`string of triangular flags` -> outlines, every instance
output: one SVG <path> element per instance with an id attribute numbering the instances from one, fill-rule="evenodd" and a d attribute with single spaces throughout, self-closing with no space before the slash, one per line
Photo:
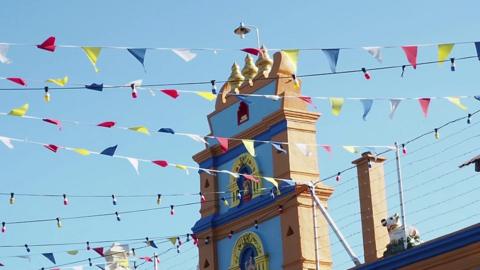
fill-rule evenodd
<path id="1" fill-rule="evenodd" d="M 282 146 L 287 145 L 294 145 L 306 155 L 309 150 L 308 147 L 321 147 L 328 153 L 332 153 L 332 146 L 328 144 L 317 144 L 294 142 L 286 142 L 248 139 L 244 139 L 229 137 L 225 137 L 206 135 L 205 136 L 197 134 L 191 133 L 177 132 L 171 128 L 158 128 L 158 133 L 170 134 L 180 136 L 187 137 L 197 142 L 205 144 L 218 143 L 220 146 L 222 151 L 225 152 L 229 150 L 229 141 L 240 141 L 254 157 L 254 143 L 261 144 L 271 144 L 276 151 L 287 154 L 287 150 Z M 145 126 L 135 126 L 131 127 L 119 126 L 117 121 L 105 121 L 95 124 L 87 123 L 83 123 L 79 121 L 65 120 L 61 120 L 57 118 L 50 118 L 27 115 L 29 108 L 29 104 L 25 104 L 20 107 L 12 109 L 10 112 L 0 112 L 0 115 L 7 116 L 15 116 L 27 119 L 35 120 L 44 122 L 48 124 L 57 126 L 61 131 L 63 128 L 63 123 L 70 123 L 76 125 L 83 125 L 104 128 L 134 131 L 146 135 L 151 135 L 151 129 Z M 365 145 L 367 146 L 349 146 L 347 147 L 361 148 L 365 148 L 369 149 L 374 148 L 387 148 L 392 146 Z M 209 142 L 205 139 L 212 139 L 213 141 Z"/>
<path id="2" fill-rule="evenodd" d="M 99 58 L 102 50 L 106 48 L 113 49 L 127 50 L 145 69 L 145 59 L 147 51 L 152 50 L 167 50 L 172 52 L 185 61 L 188 62 L 197 57 L 197 53 L 192 51 L 210 51 L 215 53 L 228 50 L 239 51 L 255 55 L 260 55 L 263 51 L 259 48 L 228 49 L 222 48 L 177 48 L 151 47 L 135 48 L 120 46 L 88 46 L 62 45 L 56 44 L 56 38 L 52 35 L 40 44 L 30 45 L 42 50 L 54 53 L 57 48 L 81 48 L 93 66 L 96 72 L 99 71 L 97 64 Z M 438 59 L 441 63 L 448 58 L 455 45 L 466 44 L 473 44 L 478 54 L 480 50 L 480 42 L 455 42 L 435 44 L 425 44 L 394 46 L 369 46 L 361 47 L 361 49 L 367 52 L 379 62 L 383 61 L 382 49 L 389 48 L 401 48 L 405 55 L 408 61 L 415 69 L 417 65 L 418 48 L 422 47 L 437 46 L 438 50 Z M 270 49 L 274 51 L 282 50 L 289 52 L 314 51 L 321 51 L 325 54 L 332 72 L 336 72 L 336 68 L 341 50 L 349 50 L 358 48 L 352 48 L 344 47 L 342 48 L 310 48 L 288 49 Z M 28 44 L 8 43 L 2 42 L 0 45 L 0 63 L 9 64 L 13 62 L 7 56 L 10 46 L 28 46 Z M 454 69 L 454 63 L 452 65 Z"/>

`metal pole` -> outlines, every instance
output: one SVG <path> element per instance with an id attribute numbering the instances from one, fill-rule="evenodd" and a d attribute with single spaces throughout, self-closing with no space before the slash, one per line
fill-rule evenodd
<path id="1" fill-rule="evenodd" d="M 260 46 L 260 36 L 258 27 L 257 27 L 253 25 L 245 25 L 245 26 L 254 28 L 256 31 L 257 43 L 257 47 L 259 50 Z"/>
<path id="2" fill-rule="evenodd" d="M 360 265 L 361 264 L 358 258 L 355 254 L 338 228 L 333 220 L 328 213 L 324 206 L 323 206 L 318 198 L 315 193 L 314 189 L 314 185 L 311 183 L 309 183 L 309 187 L 311 195 L 314 200 L 314 201 L 320 210 L 330 226 L 339 239 L 341 243 L 356 266 Z"/>
<path id="3" fill-rule="evenodd" d="M 154 253 L 153 258 L 153 260 L 154 270 L 158 270 L 157 261 L 157 257 L 156 253 Z"/>
<path id="4" fill-rule="evenodd" d="M 399 146 L 397 142 L 395 142 L 396 154 L 396 162 L 397 170 L 398 184 L 400 201 L 401 217 L 402 221 L 401 223 L 403 227 L 404 239 L 404 249 L 406 250 L 408 245 L 408 241 L 407 236 L 408 238 L 407 230 L 405 212 L 404 202 L 403 191 L 403 185 L 401 169 L 400 158 L 399 150 Z"/>
<path id="5" fill-rule="evenodd" d="M 316 266 L 316 270 L 320 270 L 320 266 L 318 250 L 319 250 L 318 243 L 317 221 L 317 214 L 315 204 L 315 202 L 313 198 L 312 199 L 313 224 L 314 234 L 314 238 L 315 254 Z M 313 188 L 313 192 L 315 192 L 314 187 Z"/>

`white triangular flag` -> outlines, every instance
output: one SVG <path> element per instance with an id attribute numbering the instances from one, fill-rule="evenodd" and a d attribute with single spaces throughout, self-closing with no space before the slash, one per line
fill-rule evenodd
<path id="1" fill-rule="evenodd" d="M 296 146 L 300 151 L 303 155 L 307 156 L 307 157 L 312 155 L 312 153 L 309 149 L 308 145 L 301 143 L 295 143 Z"/>
<path id="2" fill-rule="evenodd" d="M 132 84 L 136 87 L 138 87 L 142 86 L 143 82 L 143 80 L 141 79 L 137 79 L 139 80 L 135 80 L 130 82 L 125 85 L 126 86 L 131 86 Z"/>
<path id="3" fill-rule="evenodd" d="M 139 161 L 137 159 L 133 158 L 131 158 L 127 157 L 127 159 L 134 168 L 137 174 L 138 176 L 139 174 Z"/>
<path id="4" fill-rule="evenodd" d="M 190 138 L 195 141 L 206 144 L 208 144 L 208 142 L 202 137 L 198 135 L 194 134 L 183 134 L 186 136 Z"/>
<path id="5" fill-rule="evenodd" d="M 9 64 L 11 63 L 10 59 L 6 58 L 8 57 L 6 56 L 9 49 L 9 45 L 7 44 L 0 44 L 0 62 L 4 64 Z"/>
<path id="6" fill-rule="evenodd" d="M 10 138 L 4 137 L 0 137 L 0 140 L 7 148 L 12 149 L 15 147 L 13 145 Z"/>
<path id="7" fill-rule="evenodd" d="M 394 114 L 398 107 L 401 101 L 401 99 L 390 99 L 390 111 L 389 118 L 392 119 L 394 115 Z"/>
<path id="8" fill-rule="evenodd" d="M 69 267 L 71 268 L 69 269 L 76 270 L 83 270 L 84 268 L 84 266 L 80 265 L 76 266 Z"/>
<path id="9" fill-rule="evenodd" d="M 363 49 L 367 51 L 370 54 L 378 61 L 381 63 L 382 63 L 383 59 L 381 51 L 381 47 L 363 47 Z"/>
<path id="10" fill-rule="evenodd" d="M 173 52 L 185 61 L 188 62 L 194 59 L 197 55 L 197 54 L 187 49 L 172 49 L 172 53 Z"/>
<path id="11" fill-rule="evenodd" d="M 237 173 L 232 172 L 227 170 L 222 170 L 219 172 L 223 172 L 228 174 L 234 177 L 235 178 L 239 178 L 240 175 Z"/>
<path id="12" fill-rule="evenodd" d="M 280 96 L 276 95 L 264 95 L 265 98 L 272 100 L 278 101 L 280 98 Z"/>

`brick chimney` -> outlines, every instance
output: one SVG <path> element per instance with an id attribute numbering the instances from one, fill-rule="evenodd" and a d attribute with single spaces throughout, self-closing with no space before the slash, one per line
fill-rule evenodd
<path id="1" fill-rule="evenodd" d="M 358 184 L 361 216 L 363 240 L 365 262 L 370 263 L 382 257 L 388 243 L 390 242 L 387 230 L 381 226 L 381 221 L 388 213 L 385 191 L 384 168 L 383 164 L 386 158 L 372 155 L 370 152 L 364 152 L 360 158 L 352 162 L 357 166 Z"/>

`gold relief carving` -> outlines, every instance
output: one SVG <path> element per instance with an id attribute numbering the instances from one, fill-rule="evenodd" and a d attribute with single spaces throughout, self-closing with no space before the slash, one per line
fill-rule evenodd
<path id="1" fill-rule="evenodd" d="M 240 258 L 244 249 L 248 246 L 253 246 L 257 254 L 257 255 L 254 259 L 255 266 L 254 270 L 268 270 L 268 255 L 265 253 L 262 242 L 260 238 L 256 233 L 250 232 L 246 232 L 239 237 L 236 242 L 232 250 L 231 261 L 230 265 L 229 270 L 240 270 Z"/>
<path id="2" fill-rule="evenodd" d="M 243 167 L 247 167 L 251 170 L 250 175 L 254 176 L 259 181 L 252 181 L 245 179 L 243 180 L 251 182 L 251 199 L 258 197 L 262 193 L 263 184 L 260 173 L 257 163 L 254 158 L 250 154 L 247 153 L 240 155 L 234 163 L 231 170 L 234 173 L 239 173 Z M 230 176 L 229 188 L 231 196 L 231 200 L 230 207 L 235 207 L 239 205 L 241 199 L 237 196 L 241 189 L 238 186 L 237 182 L 237 178 L 233 176 Z"/>

